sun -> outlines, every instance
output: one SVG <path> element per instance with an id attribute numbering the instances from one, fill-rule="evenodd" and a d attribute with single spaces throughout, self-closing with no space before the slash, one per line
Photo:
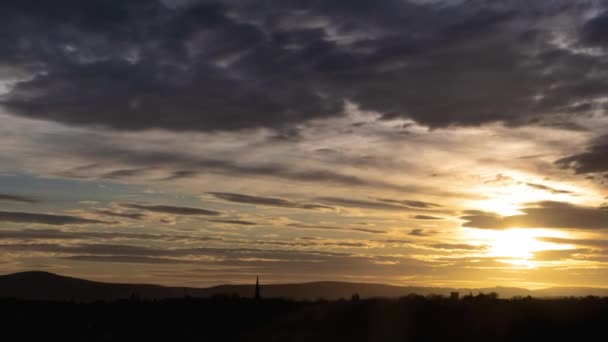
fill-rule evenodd
<path id="1" fill-rule="evenodd" d="M 503 230 L 485 230 L 465 228 L 466 233 L 471 239 L 488 246 L 484 256 L 492 257 L 513 265 L 520 266 L 534 267 L 534 253 L 546 250 L 571 249 L 571 246 L 543 241 L 538 238 L 545 237 L 552 237 L 567 238 L 568 236 L 565 232 L 557 230 L 536 228 L 532 229 L 515 228 Z"/>
<path id="2" fill-rule="evenodd" d="M 488 253 L 492 256 L 501 257 L 506 257 L 524 259 L 529 259 L 533 258 L 533 253 L 551 248 L 553 245 L 539 240 L 536 238 L 544 235 L 539 232 L 532 231 L 529 229 L 519 229 L 509 229 L 508 230 L 495 232 Z"/>

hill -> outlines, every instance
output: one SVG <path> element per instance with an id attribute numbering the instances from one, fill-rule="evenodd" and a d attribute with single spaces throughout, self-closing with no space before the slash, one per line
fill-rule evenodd
<path id="1" fill-rule="evenodd" d="M 210 297 L 216 295 L 251 297 L 254 292 L 254 285 L 223 285 L 205 288 L 167 287 L 158 285 L 106 283 L 68 277 L 46 272 L 33 271 L 4 275 L 0 276 L 0 298 L 10 298 L 36 300 L 67 300 L 86 301 L 123 299 L 135 296 L 145 299 L 178 298 L 186 296 L 199 297 Z M 331 300 L 350 297 L 356 293 L 362 298 L 384 297 L 395 298 L 411 294 L 448 296 L 452 292 L 458 292 L 462 295 L 470 293 L 474 294 L 496 292 L 503 298 L 510 298 L 516 296 L 548 297 L 593 295 L 598 296 L 608 296 L 608 289 L 588 288 L 551 288 L 533 291 L 528 289 L 504 287 L 471 289 L 396 286 L 381 284 L 338 282 L 313 282 L 296 284 L 274 284 L 262 285 L 262 296 L 266 298 L 284 298 L 300 300 L 308 299 L 312 300 L 321 298 Z"/>

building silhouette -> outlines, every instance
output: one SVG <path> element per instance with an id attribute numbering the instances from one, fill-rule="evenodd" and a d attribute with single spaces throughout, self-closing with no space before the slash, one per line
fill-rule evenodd
<path id="1" fill-rule="evenodd" d="M 259 276 L 256 276 L 255 294 L 254 300 L 260 300 L 261 298 L 260 289 L 259 280 Z"/>

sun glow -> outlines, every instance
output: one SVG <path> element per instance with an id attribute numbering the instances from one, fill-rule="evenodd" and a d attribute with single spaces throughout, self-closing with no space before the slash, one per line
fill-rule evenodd
<path id="1" fill-rule="evenodd" d="M 495 232 L 494 235 L 496 235 L 491 243 L 491 247 L 489 252 L 492 256 L 503 257 L 508 257 L 526 259 L 532 258 L 534 252 L 560 247 L 553 244 L 537 240 L 536 237 L 543 235 L 532 231 L 524 229 L 510 229 L 508 230 Z"/>
<path id="2" fill-rule="evenodd" d="M 522 214 L 521 209 L 530 203 L 545 201 L 551 201 L 575 203 L 586 202 L 593 202 L 593 195 L 588 193 L 583 189 L 576 188 L 569 184 L 553 183 L 549 183 L 544 180 L 539 180 L 534 177 L 524 174 L 510 172 L 502 174 L 500 179 L 491 183 L 485 183 L 476 191 L 486 195 L 485 199 L 473 201 L 470 206 L 479 210 L 494 213 L 503 216 L 509 216 Z M 587 194 L 587 196 L 579 196 L 581 194 Z M 573 193 L 579 194 L 573 197 Z"/>
<path id="3" fill-rule="evenodd" d="M 490 212 L 503 216 L 509 216 L 516 215 L 521 213 L 519 209 L 521 205 L 520 201 L 509 198 L 504 197 L 502 198 L 496 198 L 484 200 L 477 203 L 476 207 L 483 211 Z"/>
<path id="4" fill-rule="evenodd" d="M 548 198 L 542 194 L 539 195 L 537 191 L 531 190 L 521 185 L 514 185 L 504 186 L 498 189 L 493 189 L 495 192 L 491 197 L 474 203 L 474 206 L 480 210 L 497 214 L 503 216 L 509 216 L 521 214 L 519 210 L 525 203 L 529 203 L 541 200 L 547 200 Z"/>
<path id="5" fill-rule="evenodd" d="M 516 228 L 504 230 L 485 230 L 464 228 L 466 233 L 472 240 L 488 246 L 486 252 L 486 256 L 493 257 L 507 263 L 517 266 L 522 266 L 533 267 L 537 264 L 534 261 L 534 253 L 546 250 L 561 250 L 574 248 L 572 246 L 542 241 L 537 238 L 548 237 L 567 238 L 568 234 L 562 231 L 547 229 L 528 229 Z"/>

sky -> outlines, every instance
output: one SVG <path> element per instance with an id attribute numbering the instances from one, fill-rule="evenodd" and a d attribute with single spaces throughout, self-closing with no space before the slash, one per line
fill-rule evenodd
<path id="1" fill-rule="evenodd" d="M 265 284 L 327 280 L 423 286 L 470 287 L 516 286 L 534 289 L 556 286 L 606 287 L 608 276 L 608 6 L 604 1 L 360 0 L 194 0 L 56 1 L 5 0 L 0 9 L 0 274 L 36 269 L 102 281 L 202 287 L 225 283 L 253 283 L 257 274 Z"/>

